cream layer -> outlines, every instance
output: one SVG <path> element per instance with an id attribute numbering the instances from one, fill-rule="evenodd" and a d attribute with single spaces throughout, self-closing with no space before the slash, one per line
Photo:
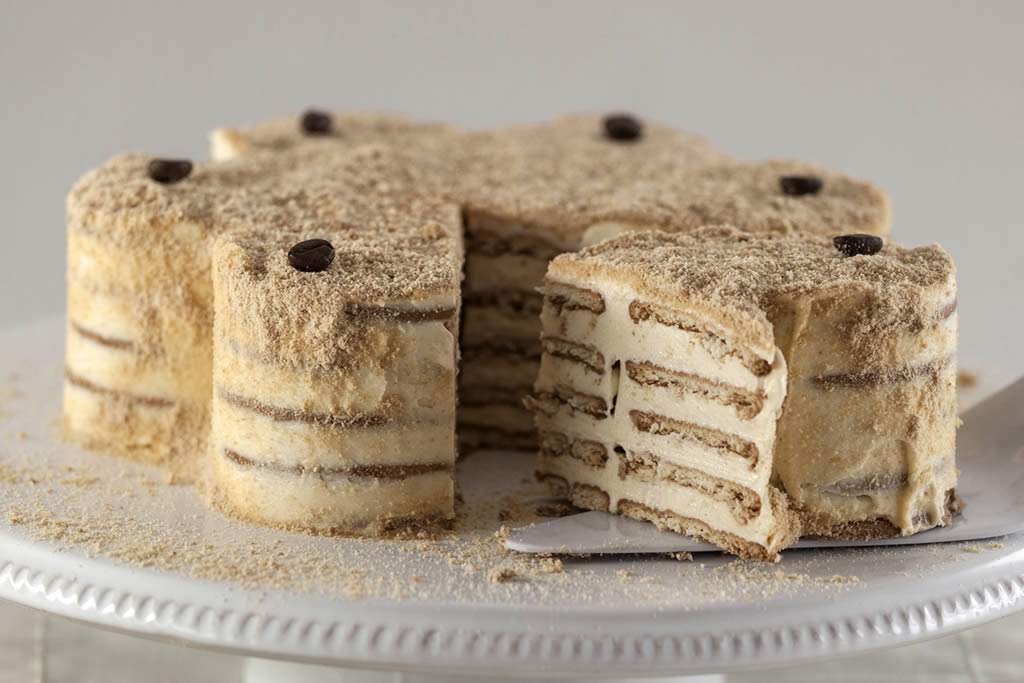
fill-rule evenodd
<path id="1" fill-rule="evenodd" d="M 285 466 L 322 467 L 342 467 L 356 465 L 382 465 L 454 461 L 454 412 L 444 419 L 430 420 L 397 419 L 389 421 L 342 426 L 291 419 L 278 419 L 218 398 L 213 401 L 211 442 L 215 448 L 235 450 L 256 461 L 278 463 Z"/>
<path id="2" fill-rule="evenodd" d="M 208 428 L 206 406 L 189 406 L 178 403 L 170 403 L 150 397 L 111 391 L 98 386 L 65 380 L 63 396 L 64 426 L 74 437 L 84 439 L 90 447 L 100 445 L 115 452 L 146 461 L 167 463 L 169 457 L 185 456 L 187 460 L 176 464 L 175 471 L 190 477 L 193 473 L 187 469 L 193 460 L 204 448 L 203 439 Z"/>
<path id="3" fill-rule="evenodd" d="M 240 350 L 229 340 L 218 339 L 215 355 L 215 386 L 221 389 L 281 408 L 325 414 L 369 413 L 386 408 L 406 417 L 438 419 L 454 411 L 455 359 L 454 336 L 440 321 L 435 323 L 396 325 L 393 332 L 401 338 L 397 352 L 389 357 L 376 356 L 364 362 L 326 368 L 304 367 L 298 364 L 284 365 Z"/>
<path id="4" fill-rule="evenodd" d="M 431 472 L 400 479 L 386 479 L 367 477 L 322 477 L 313 472 L 301 474 L 269 468 L 240 465 L 221 454 L 212 459 L 217 483 L 216 499 L 219 504 L 238 517 L 260 523 L 325 532 L 378 534 L 389 522 L 454 518 L 454 481 L 450 471 Z"/>
<path id="5" fill-rule="evenodd" d="M 747 523 L 739 523 L 729 504 L 708 495 L 695 488 L 682 486 L 661 480 L 649 482 L 636 478 L 619 478 L 619 457 L 610 457 L 603 467 L 596 468 L 573 458 L 545 458 L 541 459 L 540 469 L 543 473 L 556 475 L 576 484 L 598 487 L 609 495 L 609 511 L 617 512 L 621 500 L 630 500 L 657 509 L 668 510 L 678 515 L 702 521 L 713 529 L 733 535 L 766 548 L 774 548 L 776 539 L 785 533 L 779 528 L 769 504 L 767 491 L 763 494 L 760 512 Z"/>
<path id="6" fill-rule="evenodd" d="M 162 459 L 181 450 L 193 451 L 206 435 L 212 364 L 212 293 L 206 228 L 191 223 L 94 225 L 86 215 L 68 226 L 68 305 L 70 321 L 80 327 L 67 336 L 66 364 L 73 374 L 110 393 L 93 391 L 65 383 L 65 419 L 70 431 L 85 434 L 111 448 L 144 459 Z M 169 399 L 178 403 L 173 411 L 130 400 L 130 396 Z M 130 342 L 135 360 L 128 360 L 129 349 L 100 341 Z"/>
<path id="7" fill-rule="evenodd" d="M 718 343 L 708 344 L 708 337 L 649 319 L 634 322 L 629 312 L 630 303 L 641 299 L 622 285 L 611 285 L 606 297 L 603 288 L 588 283 L 589 289 L 599 289 L 605 297 L 606 311 L 598 315 L 585 309 L 554 305 L 547 299 L 541 314 L 544 336 L 558 338 L 596 347 L 604 352 L 609 365 L 616 360 L 631 360 L 646 361 L 665 368 L 691 373 L 756 393 L 762 386 L 762 378 L 755 376 L 739 356 L 729 353 L 730 347 L 720 336 Z M 696 325 L 717 331 L 718 325 L 695 310 L 688 313 L 679 311 Z M 770 355 L 758 351 L 756 356 L 770 364 L 774 363 L 775 349 Z M 608 296 L 616 297 L 616 312 L 606 310 L 609 305 Z M 601 334 L 601 341 L 597 341 L 596 334 Z M 609 351 L 604 351 L 606 345 L 611 345 Z"/>
<path id="8" fill-rule="evenodd" d="M 147 396 L 172 401 L 186 401 L 199 404 L 205 403 L 209 398 L 202 389 L 202 382 L 183 383 L 177 369 L 168 367 L 164 359 L 137 355 L 131 348 L 124 348 L 97 341 L 71 322 L 68 326 L 66 341 L 66 366 L 77 376 L 112 390 Z"/>
<path id="9" fill-rule="evenodd" d="M 776 454 L 776 472 L 798 507 L 835 519 L 856 521 L 884 517 L 905 533 L 913 533 L 938 524 L 944 518 L 946 491 L 956 487 L 957 472 L 951 461 L 956 447 L 956 367 L 951 358 L 934 373 L 894 384 L 824 389 L 809 381 L 790 393 Z M 899 484 L 874 489 L 872 483 L 883 479 Z M 843 415 L 841 425 L 828 416 Z M 866 482 L 859 490 L 855 482 Z"/>

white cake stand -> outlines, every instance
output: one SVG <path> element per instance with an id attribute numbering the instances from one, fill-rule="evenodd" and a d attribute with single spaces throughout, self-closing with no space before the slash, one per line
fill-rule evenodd
<path id="1" fill-rule="evenodd" d="M 407 552 L 396 565 L 393 543 L 308 538 L 241 525 L 212 512 L 185 486 L 156 486 L 130 500 L 133 515 L 174 524 L 210 543 L 249 538 L 324 549 L 361 564 L 370 574 L 385 566 L 392 586 L 406 580 L 427 588 L 406 595 L 354 597 L 194 579 L 188 574 L 119 563 L 72 539 L 36 541 L 27 526 L 8 513 L 0 521 L 0 596 L 59 615 L 127 632 L 266 657 L 361 667 L 504 676 L 667 676 L 788 663 L 908 643 L 976 625 L 1024 607 L 1024 534 L 976 543 L 787 552 L 780 564 L 768 568 L 738 563 L 720 555 L 702 555 L 693 563 L 664 558 L 597 558 L 566 561 L 566 573 L 498 584 L 430 553 Z M 60 515 L 68 500 L 88 499 L 99 510 L 126 506 L 123 489 L 101 483 L 127 474 L 158 477 L 151 469 L 84 452 L 59 442 L 53 424 L 59 412 L 63 323 L 53 319 L 0 332 L 0 463 L 9 471 L 25 464 L 59 471 L 69 466 L 92 473 L 101 482 L 85 490 L 58 477 L 43 487 L 12 476 L 0 477 L 0 500 L 9 507 L 34 506 Z M 460 469 L 460 483 L 470 509 L 498 499 L 531 473 L 531 460 L 504 452 L 472 456 Z M 972 468 L 972 454 L 961 452 L 961 468 Z M 1019 450 L 1008 455 L 1024 466 Z"/>

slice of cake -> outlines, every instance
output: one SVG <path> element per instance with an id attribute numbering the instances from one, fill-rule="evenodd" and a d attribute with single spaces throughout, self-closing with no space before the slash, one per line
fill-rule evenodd
<path id="1" fill-rule="evenodd" d="M 952 260 L 939 246 L 904 250 L 867 234 L 833 239 L 799 234 L 749 234 L 730 228 L 702 228 L 689 234 L 631 233 L 553 260 L 545 280 L 541 367 L 530 402 L 541 437 L 538 475 L 579 506 L 621 513 L 705 539 L 745 558 L 773 559 L 803 532 L 840 537 L 908 534 L 947 523 L 955 511 L 956 347 L 956 284 Z"/>
<path id="2" fill-rule="evenodd" d="M 351 228 L 280 234 L 256 232 L 221 237 L 214 249 L 213 271 L 215 311 L 211 450 L 216 503 L 233 514 L 260 523 L 327 532 L 377 535 L 397 525 L 425 523 L 453 518 L 456 343 L 454 332 L 458 308 L 458 275 L 451 253 L 451 231 L 424 222 L 424 232 L 387 234 L 387 225 L 352 224 Z M 444 215 L 426 202 L 409 200 L 401 206 L 400 224 L 416 216 Z M 387 215 L 387 199 L 380 199 L 381 215 Z M 458 221 L 454 208 L 449 221 Z"/>

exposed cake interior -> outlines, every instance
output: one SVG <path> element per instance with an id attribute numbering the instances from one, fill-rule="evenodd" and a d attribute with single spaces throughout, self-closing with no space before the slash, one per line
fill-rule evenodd
<path id="1" fill-rule="evenodd" d="M 746 558 L 773 559 L 797 538 L 799 528 L 780 493 L 770 486 L 777 423 L 787 391 L 785 358 L 774 346 L 769 329 L 744 329 L 698 300 L 657 301 L 607 272 L 579 279 L 555 266 L 545 286 L 541 366 L 532 400 L 541 441 L 539 473 L 578 505 L 622 513 L 705 539 Z"/>

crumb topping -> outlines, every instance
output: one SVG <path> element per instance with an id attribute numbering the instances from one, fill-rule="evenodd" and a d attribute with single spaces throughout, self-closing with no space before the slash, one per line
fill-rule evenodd
<path id="1" fill-rule="evenodd" d="M 953 259 L 938 245 L 909 249 L 887 243 L 877 255 L 844 257 L 827 237 L 796 233 L 751 234 L 726 226 L 700 228 L 691 233 L 641 232 L 629 233 L 575 253 L 561 255 L 552 262 L 548 276 L 557 280 L 562 274 L 581 280 L 596 275 L 621 280 L 659 300 L 678 301 L 700 298 L 754 323 L 770 336 L 772 309 L 790 300 L 835 292 L 864 298 L 850 331 L 866 339 L 888 331 L 922 329 L 934 321 L 937 305 L 955 292 Z"/>

